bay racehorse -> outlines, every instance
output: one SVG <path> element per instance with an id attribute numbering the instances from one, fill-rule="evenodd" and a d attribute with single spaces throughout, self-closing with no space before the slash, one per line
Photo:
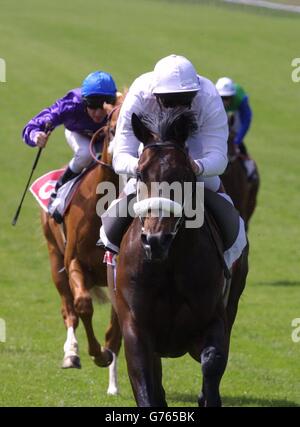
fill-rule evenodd
<path id="1" fill-rule="evenodd" d="M 199 406 L 221 406 L 219 385 L 227 363 L 231 329 L 236 316 L 239 298 L 244 288 L 248 269 L 247 261 L 248 245 L 235 264 L 227 306 L 225 307 L 222 294 L 224 279 L 223 264 L 216 246 L 222 245 L 215 223 L 206 211 L 203 226 L 198 228 L 187 228 L 184 214 L 179 218 L 174 215 L 176 203 L 170 199 L 167 210 L 170 215 L 152 215 L 150 207 L 155 206 L 158 198 L 151 199 L 151 183 L 156 182 L 178 183 L 190 182 L 195 184 L 195 176 L 185 146 L 185 141 L 196 126 L 193 114 L 188 111 L 178 114 L 171 111 L 157 122 L 149 116 L 141 119 L 133 113 L 132 124 L 135 135 L 145 145 L 138 164 L 138 186 L 142 183 L 149 191 L 150 197 L 139 201 L 136 206 L 144 205 L 144 211 L 134 218 L 122 239 L 116 276 L 115 305 L 123 335 L 128 372 L 137 406 L 167 406 L 162 380 L 161 357 L 179 357 L 187 353 L 202 364 L 203 382 L 202 391 L 198 399 Z M 212 237 L 217 234 L 218 242 Z"/>
<path id="2" fill-rule="evenodd" d="M 110 367 L 110 384 L 107 392 L 112 395 L 117 393 L 115 357 L 119 351 L 121 343 L 121 334 L 115 311 L 111 308 L 111 320 L 105 336 L 105 347 L 101 346 L 96 337 L 92 323 L 93 307 L 90 289 L 96 286 L 99 292 L 101 286 L 106 286 L 106 264 L 103 263 L 104 249 L 96 246 L 99 237 L 100 217 L 96 213 L 96 206 L 101 195 L 96 193 L 98 184 L 105 181 L 118 185 L 117 176 L 113 171 L 108 146 L 113 135 L 118 115 L 118 109 L 109 112 L 109 119 L 107 125 L 98 131 L 93 138 L 93 142 L 99 139 L 103 139 L 103 146 L 100 164 L 90 170 L 84 177 L 76 193 L 66 214 L 62 225 L 57 224 L 52 217 L 43 211 L 41 213 L 42 228 L 47 242 L 53 280 L 60 295 L 62 306 L 62 314 L 67 333 L 67 339 L 64 345 L 64 351 L 63 368 L 81 368 L 78 348 L 78 344 L 75 333 L 80 318 L 82 320 L 88 340 L 88 351 L 97 366 L 104 367 L 109 366 L 114 358 L 114 362 Z"/>
<path id="3" fill-rule="evenodd" d="M 234 141 L 236 133 L 234 129 L 234 115 L 230 115 L 228 119 L 229 130 L 228 145 L 228 165 L 224 173 L 221 177 L 221 179 L 227 192 L 232 199 L 235 206 L 238 210 L 245 223 L 246 230 L 248 230 L 249 222 L 253 214 L 256 207 L 258 190 L 259 192 L 260 180 L 259 173 L 256 164 L 256 169 L 253 175 L 250 179 L 247 177 L 247 173 L 243 165 L 243 157 Z"/>

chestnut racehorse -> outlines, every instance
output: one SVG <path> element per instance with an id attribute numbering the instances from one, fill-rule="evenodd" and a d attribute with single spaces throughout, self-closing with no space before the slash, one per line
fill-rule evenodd
<path id="1" fill-rule="evenodd" d="M 96 206 L 100 196 L 96 190 L 99 183 L 106 181 L 113 183 L 117 186 L 118 180 L 111 166 L 112 160 L 108 150 L 108 146 L 116 125 L 118 114 L 118 108 L 110 112 L 110 117 L 106 126 L 99 130 L 93 138 L 103 140 L 101 163 L 85 175 L 76 193 L 73 198 L 69 209 L 64 218 L 63 225 L 59 225 L 43 210 L 41 216 L 43 231 L 47 241 L 53 280 L 60 295 L 62 304 L 62 315 L 67 331 L 67 339 L 64 346 L 63 368 L 80 368 L 80 362 L 77 339 L 75 333 L 80 318 L 83 323 L 88 341 L 88 351 L 97 366 L 104 367 L 109 366 L 114 358 L 114 362 L 110 367 L 110 385 L 108 389 L 109 394 L 117 394 L 117 385 L 115 379 L 115 373 L 116 369 L 114 356 L 118 354 L 121 343 L 121 334 L 115 311 L 111 309 L 111 320 L 105 336 L 105 347 L 101 346 L 95 335 L 92 323 L 93 307 L 90 289 L 95 286 L 100 290 L 99 286 L 106 286 L 106 266 L 103 262 L 104 250 L 96 245 L 99 235 L 99 229 L 101 225 L 101 219 L 96 213 Z"/>
<path id="2" fill-rule="evenodd" d="M 247 259 L 248 253 L 247 245 L 235 265 L 227 306 L 225 307 L 222 294 L 224 279 L 223 265 L 217 247 L 222 244 L 218 233 L 216 242 L 213 237 L 217 232 L 217 228 L 206 211 L 203 227 L 187 228 L 185 214 L 178 219 L 172 210 L 176 203 L 169 198 L 169 215 L 152 216 L 148 206 L 153 207 L 160 197 L 151 197 L 138 201 L 144 203 L 144 211 L 134 218 L 121 242 L 116 278 L 115 305 L 123 335 L 128 372 L 137 406 L 167 406 L 162 380 L 161 357 L 179 357 L 188 352 L 194 359 L 202 364 L 203 381 L 202 392 L 198 399 L 199 406 L 221 406 L 219 385 L 227 363 L 231 329 L 236 316 L 239 298 L 244 288 L 248 269 Z M 156 124 L 151 116 L 139 118 L 133 113 L 132 124 L 135 135 L 145 145 L 138 164 L 138 185 L 145 184 L 151 196 L 151 183 L 195 182 L 195 178 L 185 146 L 185 141 L 196 126 L 192 113 L 184 111 L 181 115 L 170 111 Z"/>
<path id="3" fill-rule="evenodd" d="M 234 130 L 234 116 L 230 115 L 228 121 L 229 128 L 228 147 L 228 165 L 224 173 L 221 178 L 227 193 L 229 194 L 233 201 L 235 207 L 236 207 L 244 221 L 246 230 L 248 230 L 250 219 L 254 212 L 257 201 L 257 195 L 259 190 L 260 180 L 258 170 L 256 164 L 256 170 L 254 176 L 249 180 L 243 164 L 243 156 L 234 142 L 236 132 Z"/>

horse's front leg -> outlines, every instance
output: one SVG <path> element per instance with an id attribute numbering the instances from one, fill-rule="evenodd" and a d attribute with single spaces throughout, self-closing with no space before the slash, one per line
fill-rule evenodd
<path id="1" fill-rule="evenodd" d="M 129 377 L 136 402 L 138 407 L 160 407 L 167 406 L 164 395 L 164 391 L 162 387 L 161 363 L 157 355 L 155 355 L 149 334 L 147 330 L 142 331 L 137 327 L 130 313 L 122 314 L 122 332 L 124 339 L 125 352 Z"/>
<path id="2" fill-rule="evenodd" d="M 221 399 L 219 390 L 220 382 L 225 370 L 228 358 L 229 340 L 229 336 L 226 324 L 225 325 L 224 315 L 217 317 L 211 324 L 205 335 L 206 335 L 205 344 L 201 354 L 201 361 L 203 377 L 203 381 L 202 392 L 198 400 L 199 406 L 214 407 L 221 406 Z"/>
<path id="3" fill-rule="evenodd" d="M 89 348 L 89 353 L 96 365 L 102 367 L 107 367 L 112 361 L 112 355 L 110 350 L 101 347 L 95 336 L 92 323 L 93 309 L 92 298 L 86 286 L 84 274 L 81 266 L 78 260 L 74 259 L 69 264 L 69 278 L 70 284 L 74 298 L 74 305 L 76 311 L 83 323 L 86 331 Z"/>

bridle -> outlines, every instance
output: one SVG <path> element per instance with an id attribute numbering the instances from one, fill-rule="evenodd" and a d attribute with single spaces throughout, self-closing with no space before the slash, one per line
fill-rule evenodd
<path id="1" fill-rule="evenodd" d="M 113 171 L 114 171 L 113 166 L 105 162 L 98 158 L 94 151 L 94 146 L 98 140 L 99 136 L 102 134 L 106 135 L 106 132 L 108 132 L 109 142 L 113 139 L 114 135 L 114 133 L 110 125 L 113 113 L 117 111 L 117 110 L 122 106 L 118 105 L 111 110 L 107 118 L 107 120 L 106 124 L 97 130 L 93 135 L 89 145 L 89 148 L 91 156 L 94 160 L 94 161 L 103 166 Z"/>
<path id="2" fill-rule="evenodd" d="M 182 152 L 185 156 L 187 161 L 189 161 L 188 157 L 188 153 L 185 147 L 182 147 L 176 143 L 171 141 L 166 142 L 156 142 L 145 145 L 142 153 L 148 149 L 155 149 L 170 148 L 178 150 Z M 176 222 L 173 231 L 169 234 L 172 234 L 173 238 L 175 237 L 179 229 L 186 219 L 184 214 L 185 200 L 181 206 L 180 205 L 181 214 L 178 218 Z M 143 174 L 141 170 L 137 170 L 136 174 L 137 186 L 137 202 L 135 205 L 134 209 L 137 210 L 137 206 L 143 202 L 139 200 L 139 182 L 146 183 L 143 179 Z M 157 199 L 161 199 L 162 205 L 169 202 L 173 209 L 179 211 L 179 203 L 174 202 L 170 199 L 160 198 L 161 197 L 155 198 L 151 198 L 151 197 L 147 200 L 155 199 L 155 202 L 160 201 Z M 137 216 L 140 220 L 142 227 L 142 233 L 146 232 L 145 231 L 145 216 L 137 213 Z M 194 176 L 194 182 L 196 181 L 195 174 Z"/>

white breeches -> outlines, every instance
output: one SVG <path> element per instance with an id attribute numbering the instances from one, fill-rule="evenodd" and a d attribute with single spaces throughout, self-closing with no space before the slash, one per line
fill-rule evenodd
<path id="1" fill-rule="evenodd" d="M 65 135 L 67 142 L 73 151 L 74 152 L 74 156 L 70 162 L 69 166 L 74 173 L 79 173 L 91 163 L 92 159 L 89 149 L 90 139 L 76 132 L 73 132 L 65 128 Z"/>
<path id="2" fill-rule="evenodd" d="M 207 177 L 198 176 L 197 179 L 198 182 L 202 182 L 204 183 L 204 187 L 212 191 L 217 192 L 218 188 L 219 189 L 221 182 L 219 176 Z"/>

